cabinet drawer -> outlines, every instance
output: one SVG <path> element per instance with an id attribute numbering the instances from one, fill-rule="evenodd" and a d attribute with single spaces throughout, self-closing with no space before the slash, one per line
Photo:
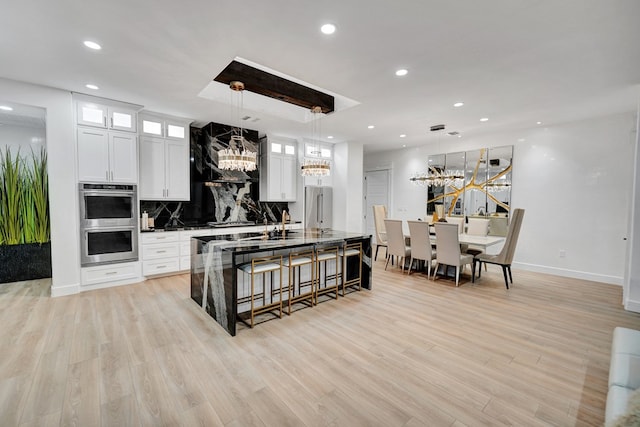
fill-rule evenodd
<path id="1" fill-rule="evenodd" d="M 179 245 L 176 241 L 176 243 L 172 243 L 144 244 L 142 248 L 143 257 L 142 258 L 144 261 L 157 259 L 179 257 Z"/>
<path id="2" fill-rule="evenodd" d="M 171 258 L 159 260 L 143 261 L 143 275 L 146 276 L 169 273 L 179 271 L 179 260 L 176 256 L 175 258 Z"/>
<path id="3" fill-rule="evenodd" d="M 139 274 L 139 263 L 122 263 L 100 266 L 82 268 L 82 285 L 92 285 L 102 283 L 136 278 Z"/>
<path id="4" fill-rule="evenodd" d="M 155 232 L 153 233 L 141 233 L 141 244 L 165 243 L 172 242 L 177 242 L 179 238 L 178 232 Z"/>

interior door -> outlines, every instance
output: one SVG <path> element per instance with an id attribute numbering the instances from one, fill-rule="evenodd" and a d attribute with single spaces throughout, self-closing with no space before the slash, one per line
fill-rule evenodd
<path id="1" fill-rule="evenodd" d="M 367 234 L 375 235 L 375 229 L 373 213 L 373 205 L 383 205 L 387 206 L 387 210 L 391 211 L 389 204 L 389 179 L 390 171 L 386 168 L 385 170 L 369 171 L 365 173 L 365 198 L 364 202 L 365 208 L 365 228 Z"/>

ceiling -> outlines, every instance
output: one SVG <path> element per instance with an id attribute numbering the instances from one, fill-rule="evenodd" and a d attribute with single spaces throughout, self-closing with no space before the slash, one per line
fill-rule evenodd
<path id="1" fill-rule="evenodd" d="M 535 127 L 538 120 L 546 125 L 635 110 L 640 96 L 640 0 L 458 0 L 449 2 L 428 0 L 327 0 L 311 2 L 276 0 L 217 1 L 193 0 L 79 1 L 23 0 L 3 2 L 0 26 L 0 76 L 143 105 L 149 110 L 191 118 L 199 125 L 214 121 L 232 124 L 234 115 L 229 103 L 198 96 L 230 61 L 239 57 L 354 101 L 354 106 L 323 117 L 321 130 L 323 139 L 332 134 L 335 141 L 359 141 L 370 151 L 434 143 L 437 139 L 428 127 L 443 123 L 466 139 L 486 133 Z M 268 109 L 253 111 L 245 104 L 246 114 L 254 117 L 249 128 L 290 137 L 311 136 L 310 124 L 270 114 Z M 336 25 L 337 31 L 328 37 L 318 30 L 326 21 Z M 94 52 L 81 44 L 85 39 L 99 42 L 104 49 Z M 409 70 L 405 77 L 394 76 L 397 68 Z M 100 86 L 96 92 L 84 87 L 88 82 Z M 458 100 L 466 104 L 461 108 L 452 107 Z"/>

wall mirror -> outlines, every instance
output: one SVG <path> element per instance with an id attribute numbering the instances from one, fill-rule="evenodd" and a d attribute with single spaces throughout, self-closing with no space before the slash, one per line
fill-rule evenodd
<path id="1" fill-rule="evenodd" d="M 427 215 L 433 218 L 434 211 L 439 218 L 443 216 L 486 217 L 490 220 L 489 235 L 505 236 L 507 231 L 508 215 L 510 208 L 513 146 L 502 146 L 504 147 L 484 148 L 470 151 L 433 155 L 428 157 L 428 172 L 418 174 L 411 180 L 428 187 Z"/>

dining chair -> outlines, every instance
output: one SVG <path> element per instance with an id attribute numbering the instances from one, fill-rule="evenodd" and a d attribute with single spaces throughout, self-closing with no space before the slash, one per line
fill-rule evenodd
<path id="1" fill-rule="evenodd" d="M 509 282 L 513 283 L 512 278 L 511 267 L 524 214 L 524 209 L 514 209 L 508 229 L 504 245 L 499 254 L 495 255 L 481 254 L 474 258 L 474 267 L 472 271 L 473 276 L 471 281 L 475 281 L 475 264 L 479 263 L 480 268 L 482 263 L 499 265 L 502 267 L 506 288 L 509 289 Z M 479 277 L 481 276 L 481 268 L 478 269 Z"/>
<path id="2" fill-rule="evenodd" d="M 403 273 L 404 271 L 404 264 L 406 257 L 411 255 L 411 251 L 410 247 L 406 245 L 402 224 L 402 220 L 385 219 L 384 221 L 388 240 L 388 246 L 387 259 L 385 265 L 385 271 L 392 256 L 397 257 L 398 263 L 402 268 Z"/>
<path id="3" fill-rule="evenodd" d="M 470 235 L 481 236 L 487 236 L 488 234 L 490 220 L 483 218 L 477 218 L 469 217 L 468 221 L 466 234 Z M 484 253 L 483 249 L 468 247 L 463 251 L 475 257 L 480 254 Z M 486 264 L 485 266 L 485 272 L 486 270 Z"/>
<path id="4" fill-rule="evenodd" d="M 387 210 L 386 206 L 382 205 L 373 205 L 373 210 L 375 231 L 376 241 L 375 240 L 376 248 L 374 259 L 375 262 L 377 260 L 378 250 L 380 247 L 384 247 L 386 252 L 385 257 L 389 256 L 388 255 L 388 246 L 386 230 L 384 221 L 387 217 Z"/>
<path id="5" fill-rule="evenodd" d="M 472 265 L 472 278 L 474 277 L 473 266 L 473 256 L 461 253 L 459 240 L 458 225 L 449 223 L 435 223 L 436 241 L 436 247 L 437 251 L 436 258 L 436 263 L 433 277 L 435 281 L 438 267 L 440 264 L 456 267 L 455 283 L 458 287 L 459 281 L 460 268 L 467 264 Z"/>
<path id="6" fill-rule="evenodd" d="M 430 277 L 430 274 L 432 261 L 436 255 L 436 252 L 432 250 L 429 234 L 429 223 L 422 221 L 408 221 L 411 244 L 411 255 L 408 273 L 410 275 L 414 260 L 421 260 L 426 262 L 427 266 L 427 277 Z"/>
<path id="7" fill-rule="evenodd" d="M 447 223 L 456 224 L 458 227 L 458 234 L 460 234 L 464 233 L 464 217 L 449 217 L 449 216 L 445 218 L 445 219 Z"/>

